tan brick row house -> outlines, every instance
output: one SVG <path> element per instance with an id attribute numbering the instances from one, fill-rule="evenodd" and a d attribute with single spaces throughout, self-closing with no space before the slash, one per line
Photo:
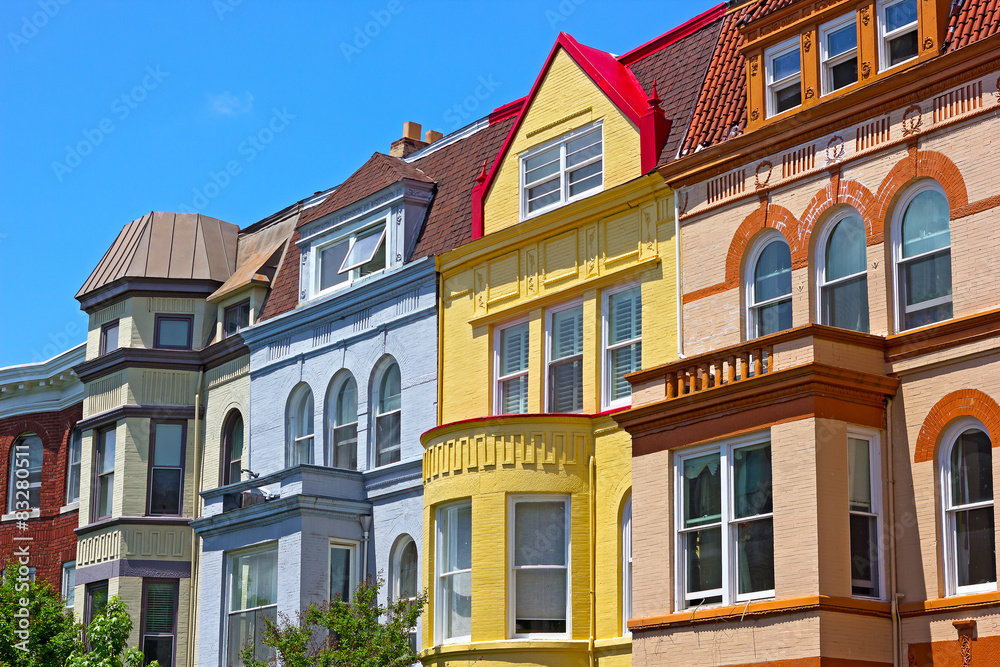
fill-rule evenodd
<path id="1" fill-rule="evenodd" d="M 731 5 L 679 158 L 659 170 L 677 194 L 681 263 L 679 361 L 633 373 L 633 406 L 615 417 L 633 436 L 633 659 L 636 664 L 913 665 L 997 664 L 1000 656 L 994 487 L 1000 464 L 991 449 L 1000 444 L 1000 267 L 994 258 L 1000 235 L 998 131 L 1000 127 L 1000 18 L 995 0 L 940 2 L 925 0 L 852 1 L 764 0 Z"/>

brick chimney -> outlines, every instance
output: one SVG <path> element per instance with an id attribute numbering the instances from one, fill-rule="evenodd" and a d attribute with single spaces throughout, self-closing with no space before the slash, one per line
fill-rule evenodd
<path id="1" fill-rule="evenodd" d="M 425 132 L 424 139 L 425 143 L 430 144 L 434 143 L 442 138 L 443 136 L 442 132 L 432 130 L 428 130 Z"/>
<path id="2" fill-rule="evenodd" d="M 393 142 L 390 149 L 390 156 L 397 157 L 405 157 L 422 148 L 428 145 L 429 142 L 422 141 L 420 138 L 422 128 L 420 124 L 408 121 L 404 123 L 403 136 L 402 138 Z"/>

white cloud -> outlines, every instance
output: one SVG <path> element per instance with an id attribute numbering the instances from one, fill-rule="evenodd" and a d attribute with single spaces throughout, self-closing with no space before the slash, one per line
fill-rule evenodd
<path id="1" fill-rule="evenodd" d="M 210 110 L 214 113 L 219 115 L 232 116 L 247 113 L 252 110 L 253 100 L 253 96 L 248 91 L 241 96 L 235 95 L 227 91 L 223 93 L 210 96 L 209 101 Z"/>

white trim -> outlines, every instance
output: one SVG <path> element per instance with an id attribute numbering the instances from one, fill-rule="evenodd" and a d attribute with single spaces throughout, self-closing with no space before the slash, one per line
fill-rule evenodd
<path id="1" fill-rule="evenodd" d="M 386 250 L 386 262 L 384 268 L 369 275 L 378 275 L 391 267 L 390 254 L 392 227 L 390 223 L 391 211 L 382 210 L 378 213 L 364 218 L 351 224 L 324 235 L 311 242 L 309 249 L 311 274 L 309 281 L 308 299 L 312 299 L 345 289 L 369 277 L 360 275 L 360 268 L 350 268 L 345 271 L 339 270 L 337 274 L 346 273 L 348 279 L 323 289 L 321 288 L 322 280 L 321 263 L 322 253 L 325 249 L 348 241 L 348 248 L 340 267 L 343 267 L 358 236 L 363 235 L 379 225 L 384 225 L 384 238 L 380 241 Z"/>
<path id="2" fill-rule="evenodd" d="M 867 441 L 869 445 L 870 492 L 872 505 L 869 515 L 876 519 L 876 529 L 877 541 L 876 552 L 878 575 L 876 582 L 878 589 L 878 595 L 874 597 L 852 594 L 853 598 L 887 600 L 887 573 L 883 556 L 885 552 L 884 525 L 882 512 L 883 498 L 881 463 L 882 458 L 880 433 L 874 430 L 866 429 L 853 425 L 848 425 L 846 437 L 861 440 Z M 848 509 L 849 514 L 865 515 L 866 513 Z"/>
<path id="3" fill-rule="evenodd" d="M 507 637 L 514 639 L 570 639 L 572 634 L 572 550 L 571 496 L 567 494 L 517 494 L 508 496 L 507 509 L 507 622 L 508 628 Z M 539 502 L 564 502 L 565 565 L 561 567 L 566 572 L 566 600 L 565 613 L 566 630 L 562 633 L 516 633 L 516 574 L 518 570 L 535 568 L 547 570 L 557 570 L 561 566 L 515 566 L 515 506 L 519 503 L 536 503 Z"/>
<path id="4" fill-rule="evenodd" d="M 854 84 L 848 84 L 835 89 L 833 85 L 832 68 L 852 58 L 858 59 L 858 45 L 859 41 L 857 33 L 857 15 L 855 11 L 821 25 L 819 29 L 820 54 L 821 90 L 823 95 L 849 87 Z M 837 55 L 829 57 L 827 36 L 844 28 L 849 25 L 854 25 L 856 38 L 855 47 Z"/>
<path id="5" fill-rule="evenodd" d="M 355 590 L 360 582 L 359 574 L 358 561 L 359 541 L 336 538 L 330 538 L 327 551 L 327 565 L 326 572 L 328 581 L 327 582 L 328 599 L 332 602 L 333 598 L 333 583 L 331 578 L 332 556 L 333 549 L 347 550 L 349 553 L 349 560 L 348 583 L 349 592 L 347 601 L 353 600 Z"/>
<path id="6" fill-rule="evenodd" d="M 522 376 L 528 376 L 530 372 L 530 350 L 531 330 L 529 317 L 525 316 L 494 326 L 493 338 L 493 415 L 509 414 L 502 411 L 501 394 L 501 383 Z M 501 375 L 501 351 L 502 331 L 523 324 L 528 324 L 528 336 L 529 358 L 527 367 L 514 373 L 506 375 Z M 508 413 L 512 415 L 521 413 Z"/>
<path id="7" fill-rule="evenodd" d="M 638 281 L 632 281 L 603 290 L 601 296 L 601 407 L 602 411 L 631 405 L 632 401 L 631 395 L 614 400 L 611 399 L 611 380 L 612 366 L 610 361 L 611 351 L 639 342 L 641 346 L 642 338 L 642 331 L 638 332 L 640 337 L 617 343 L 613 346 L 609 346 L 610 302 L 612 296 L 635 288 L 639 289 L 640 309 L 642 308 L 642 283 Z"/>
<path id="8" fill-rule="evenodd" d="M 573 202 L 603 191 L 605 182 L 604 177 L 605 172 L 603 162 L 605 157 L 604 146 L 603 119 L 595 123 L 579 128 L 539 146 L 534 147 L 518 155 L 519 193 L 519 219 L 523 221 Z M 589 159 L 569 169 L 566 164 L 566 143 L 595 130 L 600 135 L 601 149 L 600 155 Z M 556 175 L 529 184 L 525 182 L 525 162 L 532 157 L 555 147 L 559 147 L 559 169 Z M 569 173 L 590 165 L 599 161 L 602 163 L 600 184 L 574 196 L 569 194 Z M 560 180 L 559 200 L 537 210 L 529 212 L 527 194 L 529 187 L 535 187 L 555 178 Z"/>
<path id="9" fill-rule="evenodd" d="M 360 408 L 358 383 L 352 372 L 347 369 L 339 369 L 333 376 L 328 386 L 324 408 L 323 424 L 324 428 L 324 465 L 328 467 L 335 467 L 336 442 L 335 431 L 339 428 L 354 425 L 356 430 L 355 439 L 355 462 L 357 462 L 357 447 L 358 443 L 357 428 L 359 424 L 359 418 L 358 409 Z M 353 381 L 355 385 L 355 398 L 356 406 L 354 421 L 343 424 L 338 424 L 339 402 L 340 393 L 348 381 Z"/>
<path id="10" fill-rule="evenodd" d="M 751 249 L 743 268 L 744 308 L 744 315 L 746 322 L 746 328 L 747 340 L 754 340 L 762 335 L 757 331 L 755 310 L 763 306 L 780 303 L 786 300 L 791 302 L 794 290 L 787 295 L 783 295 L 763 302 L 756 302 L 755 291 L 755 279 L 756 266 L 764 250 L 773 242 L 780 241 L 790 248 L 784 236 L 777 229 L 768 229 L 757 239 Z"/>
<path id="11" fill-rule="evenodd" d="M 553 361 L 552 354 L 553 319 L 555 314 L 580 307 L 581 311 L 580 329 L 582 340 L 584 327 L 583 318 L 583 299 L 577 299 L 548 309 L 545 314 L 545 362 L 543 378 L 544 403 L 546 412 L 553 412 L 550 400 L 550 372 Z M 563 361 L 578 357 L 583 365 L 584 357 L 582 349 L 580 354 L 560 358 L 555 361 Z M 582 404 L 580 409 L 572 412 L 582 413 L 583 409 Z"/>
<path id="12" fill-rule="evenodd" d="M 860 220 L 865 234 L 867 229 L 864 219 L 856 209 L 851 206 L 847 206 L 839 209 L 822 224 L 815 248 L 815 314 L 816 322 L 831 326 L 835 326 L 828 322 L 824 308 L 823 292 L 825 288 L 854 280 L 860 277 L 865 276 L 866 292 L 865 308 L 870 312 L 867 296 L 867 239 L 862 240 L 862 249 L 865 268 L 863 271 L 830 281 L 826 281 L 826 249 L 833 232 L 839 224 L 848 218 L 855 217 Z"/>
<path id="13" fill-rule="evenodd" d="M 312 464 L 314 459 L 315 437 L 315 397 L 309 384 L 302 382 L 293 389 L 286 405 L 285 420 L 285 454 L 284 467 L 288 468 L 303 464 Z M 302 403 L 308 399 L 313 402 L 312 417 L 313 425 L 311 434 L 299 434 L 305 430 L 305 425 L 299 422 L 302 411 Z M 300 442 L 307 440 L 312 440 L 307 451 L 307 460 L 301 460 L 297 463 L 294 462 L 294 454 Z"/>
<path id="14" fill-rule="evenodd" d="M 277 611 L 278 604 L 276 599 L 275 604 L 244 609 L 235 610 L 231 609 L 232 599 L 233 562 L 236 558 L 258 552 L 273 551 L 277 558 L 279 551 L 279 540 L 272 540 L 224 552 L 224 572 L 222 609 L 223 625 L 221 636 L 221 642 L 222 664 L 226 664 L 228 652 L 230 617 L 233 613 L 240 613 L 273 607 Z M 280 584 L 279 569 L 276 565 L 275 574 L 278 586 Z"/>
<path id="15" fill-rule="evenodd" d="M 633 529 L 632 516 L 632 495 L 630 491 L 623 505 L 621 525 L 622 547 L 621 561 L 622 573 L 621 581 L 622 619 L 622 637 L 628 637 L 632 634 L 627 625 L 632 615 L 633 604 L 632 585 L 633 580 L 631 566 L 633 560 L 632 545 L 632 533 Z"/>
<path id="16" fill-rule="evenodd" d="M 443 633 L 444 621 L 443 617 L 445 605 L 443 601 L 442 590 L 442 578 L 467 572 L 472 573 L 471 560 L 469 569 L 454 570 L 444 573 L 441 569 L 444 559 L 443 554 L 446 548 L 444 544 L 446 520 L 444 515 L 451 510 L 468 507 L 471 515 L 472 504 L 470 499 L 440 505 L 435 511 L 435 553 L 434 612 L 434 633 L 435 643 L 439 645 L 467 642 L 471 640 L 471 635 L 445 637 Z M 470 517 L 470 550 L 474 547 L 472 543 L 472 521 Z"/>
<path id="17" fill-rule="evenodd" d="M 370 426 L 371 430 L 369 440 L 371 444 L 369 455 L 370 459 L 369 470 L 395 464 L 402 461 L 402 441 L 403 437 L 402 422 L 402 411 L 403 383 L 401 367 L 395 357 L 386 354 L 380 361 L 373 372 L 373 382 L 371 388 L 373 392 L 370 414 Z M 382 384 L 387 374 L 394 366 L 400 379 L 399 405 L 398 409 L 381 412 Z M 399 441 L 395 446 L 380 450 L 378 439 L 378 418 L 390 416 L 397 413 L 399 420 Z M 399 451 L 399 460 L 384 464 L 378 464 L 379 454 L 394 451 Z"/>
<path id="18" fill-rule="evenodd" d="M 902 65 L 915 59 L 919 56 L 919 26 L 920 4 L 917 0 L 881 0 L 877 7 L 877 35 L 879 58 L 879 73 Z M 889 57 L 888 40 L 907 34 L 910 30 L 918 32 L 918 39 L 917 54 L 906 60 L 893 65 L 888 65 Z M 916 2 L 918 16 L 914 22 L 898 28 L 890 33 L 885 33 L 886 21 L 885 11 L 888 7 L 908 1 Z"/>
<path id="19" fill-rule="evenodd" d="M 75 560 L 62 563 L 61 574 L 61 596 L 64 603 L 64 608 L 71 612 L 73 611 L 75 604 L 75 579 L 76 561 Z M 67 575 L 67 571 L 72 569 L 74 573 L 74 587 L 68 587 Z M 74 598 L 72 603 L 66 604 L 67 600 L 67 596 L 71 588 L 72 590 Z"/>
<path id="20" fill-rule="evenodd" d="M 786 113 L 801 106 L 802 102 L 802 63 L 800 38 L 796 36 L 764 51 L 765 73 L 766 113 L 769 118 Z M 790 75 L 778 81 L 773 81 L 773 64 L 774 60 L 794 51 L 799 51 L 799 69 L 797 74 Z M 797 81 L 800 88 L 800 104 L 780 112 L 776 111 L 777 102 L 775 93 L 777 88 L 783 89 L 788 87 Z"/>

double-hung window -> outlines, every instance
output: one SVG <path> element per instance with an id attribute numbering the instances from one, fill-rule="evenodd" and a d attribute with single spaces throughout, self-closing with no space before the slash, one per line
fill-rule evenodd
<path id="1" fill-rule="evenodd" d="M 250 318 L 250 301 L 247 300 L 228 307 L 224 311 L 224 329 L 223 333 L 225 337 L 235 334 L 249 326 Z"/>
<path id="2" fill-rule="evenodd" d="M 896 264 L 897 306 L 899 331 L 927 325 L 953 317 L 953 306 L 950 241 L 950 210 L 948 201 L 940 185 L 932 181 L 926 181 L 909 190 L 901 199 L 897 210 L 903 211 L 899 224 L 894 226 L 894 238 L 893 251 Z"/>
<path id="3" fill-rule="evenodd" d="M 238 483 L 242 478 L 244 442 L 244 425 L 242 415 L 235 409 L 230 412 L 225 422 L 223 440 L 224 453 L 223 460 L 223 485 Z"/>
<path id="4" fill-rule="evenodd" d="M 622 527 L 621 533 L 622 543 L 622 575 L 621 579 L 622 589 L 622 635 L 626 636 L 631 634 L 627 624 L 632 616 L 632 594 L 633 572 L 632 545 L 632 499 L 630 495 L 624 504 L 621 523 Z"/>
<path id="5" fill-rule="evenodd" d="M 642 361 L 642 315 L 641 288 L 637 286 L 608 294 L 605 301 L 604 312 L 604 370 L 603 375 L 604 393 L 604 408 L 610 408 L 628 405 L 631 399 L 631 386 L 624 376 L 629 373 L 640 370 Z"/>
<path id="6" fill-rule="evenodd" d="M 353 376 L 347 374 L 343 379 L 331 386 L 332 390 L 328 396 L 327 403 L 328 407 L 327 412 L 328 466 L 353 470 L 357 470 L 357 438 L 358 416 L 357 385 Z"/>
<path id="7" fill-rule="evenodd" d="M 314 431 L 314 406 L 313 395 L 308 385 L 302 384 L 293 392 L 289 402 L 287 417 L 287 433 L 286 466 L 291 467 L 303 464 L 311 464 L 312 458 Z"/>
<path id="8" fill-rule="evenodd" d="M 185 442 L 186 438 L 186 422 L 159 422 L 155 421 L 151 423 L 152 431 L 149 476 L 148 515 L 164 515 L 179 516 L 182 510 Z"/>
<path id="9" fill-rule="evenodd" d="M 40 438 L 34 434 L 27 434 L 17 439 L 11 450 L 9 473 L 9 493 L 8 512 L 25 512 L 40 509 L 40 497 L 42 480 L 43 444 Z"/>
<path id="10" fill-rule="evenodd" d="M 75 603 L 75 561 L 71 561 L 63 564 L 62 568 L 61 591 L 65 608 L 72 613 Z"/>
<path id="11" fill-rule="evenodd" d="M 528 396 L 529 344 L 529 322 L 522 322 L 499 329 L 497 333 L 495 363 L 496 369 L 495 414 L 522 414 L 527 412 Z"/>
<path id="12" fill-rule="evenodd" d="M 784 238 L 778 232 L 772 232 L 759 241 L 749 260 L 745 286 L 747 309 L 748 338 L 752 339 L 792 328 L 792 275 L 790 249 Z"/>
<path id="13" fill-rule="evenodd" d="M 82 430 L 76 427 L 72 433 L 68 455 L 66 504 L 70 504 L 79 501 L 80 493 L 81 460 L 82 452 Z"/>
<path id="14" fill-rule="evenodd" d="M 253 648 L 255 659 L 267 662 L 274 656 L 274 650 L 263 643 L 266 618 L 273 623 L 277 623 L 277 570 L 278 550 L 276 546 L 230 556 L 230 575 L 226 667 L 243 667 L 241 652 L 247 645 Z"/>
<path id="15" fill-rule="evenodd" d="M 316 294 L 335 288 L 346 286 L 357 280 L 386 268 L 386 239 L 387 227 L 383 219 L 379 224 L 362 229 L 351 234 L 320 245 L 316 248 L 316 273 L 314 289 Z"/>
<path id="16" fill-rule="evenodd" d="M 858 46 L 857 23 L 854 13 L 820 27 L 820 41 L 822 72 L 822 89 L 825 94 L 858 82 Z"/>
<path id="17" fill-rule="evenodd" d="M 109 598 L 109 589 L 107 580 L 87 584 L 85 591 L 84 625 L 89 625 L 92 620 L 104 614 Z"/>
<path id="18" fill-rule="evenodd" d="M 879 4 L 878 17 L 879 43 L 881 71 L 917 57 L 919 48 L 918 25 L 918 0 L 890 0 Z"/>
<path id="19" fill-rule="evenodd" d="M 565 413 L 582 411 L 583 407 L 583 310 L 581 303 L 577 305 L 549 312 L 548 341 L 547 406 L 549 412 Z"/>
<path id="20" fill-rule="evenodd" d="M 603 126 L 599 125 L 576 131 L 557 141 L 531 151 L 521 157 L 521 218 L 524 219 L 600 190 L 603 186 Z"/>
<path id="21" fill-rule="evenodd" d="M 678 592 L 679 608 L 711 604 L 727 604 L 774 596 L 774 539 L 772 505 L 771 446 L 769 441 L 757 439 L 681 453 L 677 455 L 676 474 Z"/>
<path id="22" fill-rule="evenodd" d="M 817 253 L 819 261 L 820 321 L 824 324 L 868 333 L 869 321 L 866 246 L 866 229 L 863 221 L 854 209 L 847 209 L 834 217 L 827 226 Z"/>
<path id="23" fill-rule="evenodd" d="M 378 387 L 375 433 L 375 465 L 380 466 L 401 461 L 401 379 L 399 365 L 393 361 L 382 372 Z"/>
<path id="24" fill-rule="evenodd" d="M 193 315 L 168 315 L 156 314 L 154 320 L 154 348 L 188 350 L 192 349 Z"/>
<path id="25" fill-rule="evenodd" d="M 177 613 L 179 585 L 178 579 L 143 579 L 143 594 L 141 628 L 141 649 L 147 663 L 156 660 L 161 667 L 173 667 L 175 661 L 176 647 Z"/>
<path id="26" fill-rule="evenodd" d="M 767 96 L 766 104 L 769 117 L 777 115 L 800 105 L 802 100 L 801 81 L 801 59 L 799 38 L 797 37 L 765 51 L 765 60 Z"/>
<path id="27" fill-rule="evenodd" d="M 438 529 L 437 540 L 437 593 L 435 597 L 436 613 L 436 634 L 438 643 L 461 641 L 471 639 L 472 572 L 471 567 L 472 515 L 470 502 L 464 502 L 443 507 L 437 510 L 436 521 Z"/>
<path id="28" fill-rule="evenodd" d="M 352 599 L 355 587 L 359 579 L 357 571 L 357 543 L 331 539 L 330 544 L 330 591 L 329 598 L 332 602 L 336 597 L 345 602 Z"/>
<path id="29" fill-rule="evenodd" d="M 110 516 L 113 510 L 116 434 L 115 426 L 97 432 L 95 452 L 96 456 L 94 494 L 95 498 L 92 504 L 94 520 Z"/>
<path id="30" fill-rule="evenodd" d="M 116 319 L 103 325 L 101 330 L 100 341 L 100 347 L 99 354 L 102 355 L 109 353 L 119 348 L 119 341 L 120 321 Z"/>
<path id="31" fill-rule="evenodd" d="M 848 434 L 848 468 L 851 574 L 852 595 L 875 598 L 880 598 L 880 529 L 879 516 L 880 498 L 878 440 L 870 436 Z"/>
<path id="32" fill-rule="evenodd" d="M 510 522 L 512 534 L 510 541 L 510 572 L 512 632 L 515 637 L 532 636 L 569 636 L 569 610 L 570 572 L 569 566 L 570 502 L 568 497 L 550 496 L 517 497 L 510 498 Z"/>

